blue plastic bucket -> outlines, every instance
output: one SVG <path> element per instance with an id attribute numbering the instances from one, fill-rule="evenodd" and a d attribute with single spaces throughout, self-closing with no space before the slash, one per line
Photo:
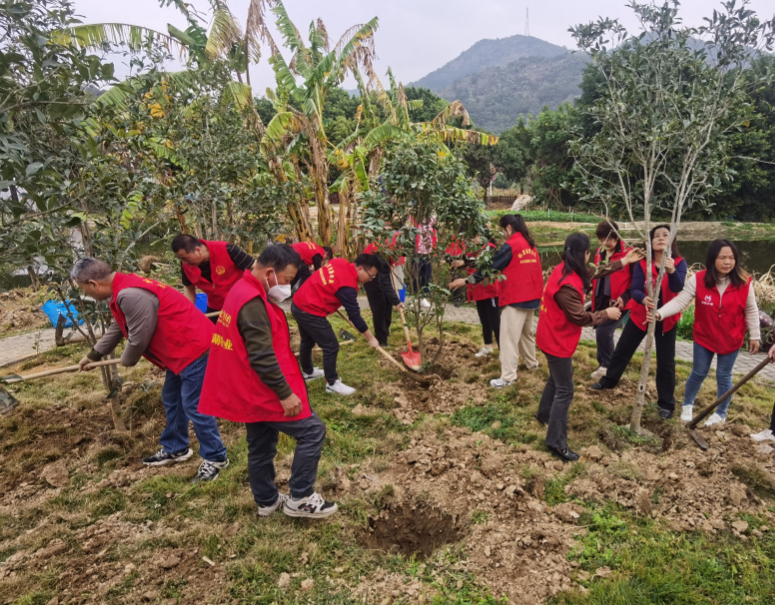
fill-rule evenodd
<path id="1" fill-rule="evenodd" d="M 51 322 L 52 326 L 56 327 L 60 317 L 61 316 L 65 317 L 66 321 L 63 327 L 73 327 L 73 324 L 71 320 L 68 316 L 68 309 L 63 302 L 59 301 L 49 300 L 43 305 L 41 309 Z M 78 319 L 78 325 L 82 324 L 83 320 L 78 318 L 78 312 L 68 299 L 69 308 L 69 312 L 74 317 Z"/>
<path id="2" fill-rule="evenodd" d="M 202 313 L 206 313 L 208 299 L 206 293 L 196 293 L 196 300 L 195 304 L 196 308 L 200 310 Z"/>
<path id="3" fill-rule="evenodd" d="M 404 303 L 406 300 L 406 287 L 402 288 L 398 291 L 398 295 L 401 302 Z"/>

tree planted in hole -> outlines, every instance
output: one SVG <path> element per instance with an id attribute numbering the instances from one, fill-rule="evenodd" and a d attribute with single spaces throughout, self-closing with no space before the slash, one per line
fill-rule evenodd
<path id="1" fill-rule="evenodd" d="M 363 205 L 360 227 L 379 248 L 383 255 L 394 260 L 405 258 L 405 280 L 407 291 L 407 322 L 416 329 L 424 366 L 435 365 L 443 349 L 444 337 L 442 324 L 445 307 L 452 295 L 447 287 L 452 273 L 447 262 L 450 252 L 457 252 L 454 247 L 486 230 L 486 218 L 483 212 L 483 204 L 471 193 L 465 165 L 440 142 L 406 137 L 387 149 L 380 175 L 373 180 L 369 191 L 362 193 Z M 427 348 L 426 329 L 432 325 L 438 336 L 438 346 L 431 357 Z M 426 308 L 420 303 L 426 299 L 431 305 Z"/>
<path id="2" fill-rule="evenodd" d="M 748 3 L 727 2 L 698 28 L 682 27 L 677 2 L 664 2 L 661 6 L 634 2 L 629 3 L 642 27 L 638 36 L 631 36 L 618 21 L 606 18 L 570 29 L 580 49 L 591 56 L 601 84 L 596 102 L 582 108 L 595 133 L 591 136 L 578 135 L 570 144 L 590 199 L 603 204 L 606 213 L 623 210 L 632 222 L 643 221 L 642 226 L 634 225 L 646 246 L 646 277 L 652 274 L 652 246 L 649 236 L 653 214 L 670 215 L 670 249 L 685 210 L 708 204 L 708 197 L 718 190 L 722 181 L 732 177 L 729 167 L 731 134 L 746 126 L 750 115 L 749 92 L 767 81 L 768 75 L 749 73 L 750 60 L 763 48 L 772 49 L 775 19 L 763 23 L 747 7 Z M 642 435 L 641 420 L 650 365 L 655 323 L 648 326 L 637 396 L 631 416 L 631 429 Z M 646 279 L 648 299 L 656 302 L 665 275 L 664 256 L 655 284 Z"/>

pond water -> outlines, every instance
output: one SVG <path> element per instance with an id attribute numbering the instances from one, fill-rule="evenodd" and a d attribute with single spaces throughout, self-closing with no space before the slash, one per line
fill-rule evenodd
<path id="1" fill-rule="evenodd" d="M 742 265 L 748 272 L 766 273 L 775 262 L 775 241 L 769 240 L 756 240 L 752 241 L 741 241 L 735 242 L 740 252 Z M 705 263 L 705 258 L 710 241 L 679 242 L 679 250 L 690 266 L 695 263 Z M 542 266 L 546 269 L 560 263 L 560 248 L 555 248 L 540 249 Z"/>

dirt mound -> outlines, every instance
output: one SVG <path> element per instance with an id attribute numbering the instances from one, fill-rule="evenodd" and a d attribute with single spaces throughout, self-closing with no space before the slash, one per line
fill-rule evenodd
<path id="1" fill-rule="evenodd" d="M 41 311 L 40 307 L 45 300 L 43 292 L 34 292 L 30 289 L 15 289 L 8 292 L 0 292 L 0 332 L 11 332 L 24 331 L 51 326 L 45 314 Z"/>

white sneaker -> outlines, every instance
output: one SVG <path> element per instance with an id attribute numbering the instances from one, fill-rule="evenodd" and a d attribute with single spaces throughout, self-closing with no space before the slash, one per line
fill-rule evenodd
<path id="1" fill-rule="evenodd" d="M 687 423 L 691 422 L 693 418 L 693 405 L 683 405 L 681 413 L 680 420 Z"/>
<path id="2" fill-rule="evenodd" d="M 284 514 L 292 517 L 325 518 L 337 512 L 338 508 L 336 503 L 326 501 L 319 493 L 316 492 L 311 495 L 303 499 L 297 500 L 289 498 L 285 501 L 283 509 Z"/>
<path id="3" fill-rule="evenodd" d="M 507 381 L 500 378 L 490 380 L 490 386 L 496 388 L 502 389 L 511 385 L 514 384 L 514 381 Z"/>
<path id="4" fill-rule="evenodd" d="M 725 419 L 716 413 L 714 413 L 705 421 L 704 426 L 711 426 L 717 424 L 724 424 Z"/>
<path id="5" fill-rule="evenodd" d="M 324 376 L 324 371 L 319 368 L 313 368 L 312 373 L 308 374 L 302 371 L 303 379 L 308 382 Z"/>
<path id="6" fill-rule="evenodd" d="M 326 385 L 326 392 L 331 393 L 335 393 L 341 395 L 348 396 L 354 394 L 357 390 L 342 383 L 341 379 L 337 379 L 335 383 Z"/>
<path id="7" fill-rule="evenodd" d="M 266 517 L 277 510 L 280 507 L 285 504 L 289 497 L 287 495 L 280 493 L 275 503 L 269 506 L 263 506 L 259 505 L 257 513 L 259 517 Z"/>
<path id="8" fill-rule="evenodd" d="M 420 302 L 420 306 L 425 309 L 429 309 L 431 306 L 430 302 L 427 300 L 428 299 L 422 298 Z"/>
<path id="9" fill-rule="evenodd" d="M 599 366 L 591 375 L 591 379 L 597 381 L 606 375 L 607 371 L 607 367 Z"/>
<path id="10" fill-rule="evenodd" d="M 775 442 L 775 436 L 770 429 L 766 429 L 756 434 L 751 434 L 750 436 L 754 441 L 758 442 L 767 441 L 767 440 Z"/>
<path id="11" fill-rule="evenodd" d="M 475 357 L 479 358 L 488 356 L 493 353 L 493 349 L 485 346 L 480 349 L 475 355 Z"/>

